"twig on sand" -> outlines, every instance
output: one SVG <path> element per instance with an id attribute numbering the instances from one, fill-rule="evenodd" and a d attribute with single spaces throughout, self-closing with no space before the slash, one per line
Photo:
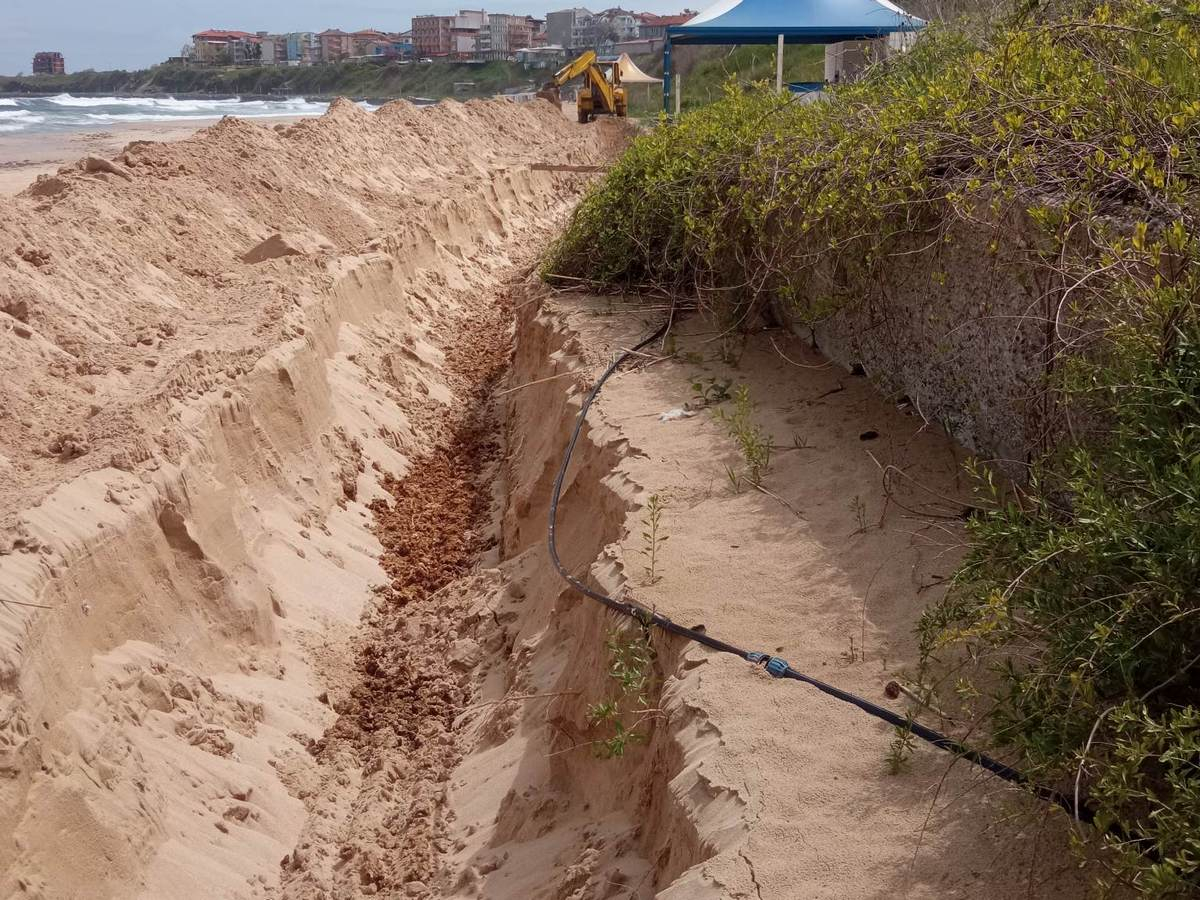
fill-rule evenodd
<path id="1" fill-rule="evenodd" d="M 500 397 L 520 390 L 527 387 L 533 386 L 561 378 L 575 376 L 577 373 L 573 371 L 569 371 L 528 382 L 496 392 L 492 397 Z"/>
<path id="2" fill-rule="evenodd" d="M 846 386 L 840 381 L 837 386 L 830 389 L 814 397 L 807 400 L 801 401 L 802 402 L 811 404 L 823 399 L 830 395 L 844 391 Z"/>
<path id="3" fill-rule="evenodd" d="M 820 365 L 810 365 L 797 362 L 788 357 L 778 346 L 775 341 L 774 336 L 769 336 L 769 340 L 772 346 L 780 357 L 790 364 L 799 368 L 813 370 L 820 370 L 828 367 L 832 365 L 832 361 L 828 360 Z"/>
<path id="4" fill-rule="evenodd" d="M 776 500 L 783 505 L 794 514 L 798 518 L 803 519 L 803 515 L 785 499 L 759 484 L 751 482 L 752 487 L 764 494 Z"/>
<path id="5" fill-rule="evenodd" d="M 4 598 L 0 598 L 0 603 L 7 605 L 14 605 L 33 608 L 47 609 L 51 609 L 55 607 L 49 605 L 23 601 L 15 600 Z"/>
<path id="6" fill-rule="evenodd" d="M 495 700 L 486 701 L 466 707 L 455 717 L 455 724 L 465 714 L 472 711 L 509 702 L 516 702 L 542 698 L 577 695 L 580 691 L 559 691 L 553 692 L 506 696 Z"/>

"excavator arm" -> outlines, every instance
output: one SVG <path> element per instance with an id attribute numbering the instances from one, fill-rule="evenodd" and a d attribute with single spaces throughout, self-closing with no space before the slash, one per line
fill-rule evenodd
<path id="1" fill-rule="evenodd" d="M 595 64 L 597 57 L 594 51 L 588 50 L 556 72 L 552 80 L 554 87 L 560 87 L 586 72 Z"/>
<path id="2" fill-rule="evenodd" d="M 580 122 L 586 122 L 598 112 L 624 117 L 626 108 L 624 90 L 619 88 L 620 80 L 619 63 L 612 63 L 611 76 L 607 75 L 599 63 L 595 52 L 589 49 L 556 72 L 552 79 L 537 94 L 561 107 L 559 88 L 578 77 L 583 77 L 586 86 L 580 92 L 577 104 Z"/>

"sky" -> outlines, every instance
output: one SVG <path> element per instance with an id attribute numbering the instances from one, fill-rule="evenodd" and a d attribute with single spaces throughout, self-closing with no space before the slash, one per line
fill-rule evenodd
<path id="1" fill-rule="evenodd" d="M 85 69 L 143 68 L 177 54 L 192 34 L 211 27 L 250 31 L 319 31 L 332 27 L 354 30 L 367 27 L 388 31 L 407 30 L 413 14 L 448 14 L 457 11 L 459 5 L 435 0 L 399 0 L 393 3 L 367 0 L 341 0 L 337 2 L 304 0 L 108 0 L 0 0 L 0 74 L 29 73 L 34 52 L 45 50 L 63 52 L 69 72 Z M 547 10 L 583 4 L 578 0 L 515 0 L 498 5 L 491 11 L 543 16 Z M 686 0 L 640 0 L 636 10 L 666 14 L 690 5 Z M 596 10 L 607 7 L 612 0 L 588 7 Z M 467 0 L 466 5 L 477 7 L 479 0 Z"/>

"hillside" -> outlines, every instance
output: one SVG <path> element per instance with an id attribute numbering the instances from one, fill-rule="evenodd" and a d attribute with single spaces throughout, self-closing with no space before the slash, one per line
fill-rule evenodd
<path id="1" fill-rule="evenodd" d="M 0 77 L 0 93 L 34 93 L 181 94 L 192 93 L 258 95 L 281 94 L 323 97 L 388 98 L 410 96 L 441 98 L 455 95 L 454 83 L 473 82 L 475 86 L 457 96 L 485 96 L 532 84 L 535 77 L 515 63 L 401 65 L 356 62 L 309 67 L 211 68 L 203 69 L 164 65 L 141 71 L 87 71 L 58 76 Z"/>
<path id="2" fill-rule="evenodd" d="M 692 110 L 713 102 L 723 95 L 724 86 L 734 77 L 744 86 L 759 82 L 775 82 L 775 48 L 771 46 L 722 47 L 718 46 L 682 46 L 674 49 L 675 72 L 683 77 L 682 110 Z M 820 45 L 790 45 L 784 49 L 784 80 L 788 82 L 817 81 L 824 79 L 824 47 Z M 661 87 L 657 85 L 629 87 L 630 114 L 637 116 L 653 115 L 662 109 Z M 662 57 L 661 53 L 637 56 L 634 60 L 642 70 L 657 77 L 662 77 Z"/>
<path id="3" fill-rule="evenodd" d="M 550 75 L 544 70 L 533 70 L 516 63 L 499 61 L 482 64 L 379 64 L 359 62 L 307 67 L 215 68 L 202 69 L 163 65 L 146 70 L 85 71 L 59 76 L 0 76 L 0 94 L 38 93 L 107 94 L 179 94 L 300 95 L 315 97 L 393 98 L 418 96 L 439 99 L 452 96 L 490 96 L 508 89 L 537 87 Z M 775 79 L 774 47 L 753 46 L 749 47 L 687 47 L 676 50 L 676 70 L 683 75 L 685 108 L 695 108 L 719 97 L 725 82 L 734 75 L 743 84 Z M 820 80 L 823 73 L 823 48 L 819 46 L 788 47 L 785 53 L 785 80 L 792 81 Z M 661 107 L 661 89 L 656 85 L 630 87 L 630 112 L 636 116 L 654 115 Z M 637 56 L 636 63 L 647 73 L 662 76 L 662 54 Z M 473 81 L 474 87 L 456 94 L 454 84 Z"/>

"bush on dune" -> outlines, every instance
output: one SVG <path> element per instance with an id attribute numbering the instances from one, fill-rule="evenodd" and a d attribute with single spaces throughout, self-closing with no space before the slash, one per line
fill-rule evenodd
<path id="1" fill-rule="evenodd" d="M 1111 880 L 1156 898 L 1200 893 L 1200 215 L 1200 4 L 1118 0 L 1021 13 L 981 34 L 950 27 L 931 29 L 914 50 L 812 105 L 732 87 L 724 100 L 640 137 L 607 177 L 589 193 L 547 260 L 543 272 L 696 296 L 729 322 L 751 320 L 772 304 L 792 304 L 794 314 L 816 320 L 859 296 L 889 264 L 899 236 L 922 237 L 928 253 L 948 239 L 950 224 L 988 224 L 1017 209 L 1037 226 L 1040 240 L 1022 262 L 1052 285 L 1064 311 L 1047 386 L 1072 416 L 1057 447 L 1032 465 L 1025 485 L 1000 488 L 980 469 L 985 511 L 969 523 L 970 549 L 945 598 L 928 612 L 920 630 L 930 687 L 987 717 L 995 746 L 1016 753 L 1036 778 L 1072 791 L 1096 810 Z M 844 283 L 816 297 L 810 283 L 814 267 L 833 259 L 848 273 Z M 951 659 L 958 669 L 952 691 L 944 674 Z"/>

